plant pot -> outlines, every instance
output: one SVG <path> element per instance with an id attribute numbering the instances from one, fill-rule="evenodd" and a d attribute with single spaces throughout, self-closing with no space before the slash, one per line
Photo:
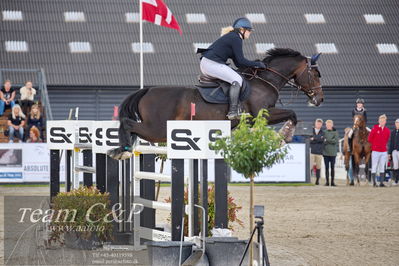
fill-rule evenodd
<path id="1" fill-rule="evenodd" d="M 210 266 L 227 265 L 238 265 L 245 250 L 246 244 L 249 242 L 246 240 L 240 240 L 235 237 L 211 237 L 206 239 L 206 255 L 208 256 L 209 264 Z M 242 265 L 248 265 L 249 251 L 248 251 Z M 254 258 L 257 258 L 256 252 L 258 251 L 254 247 Z"/>
<path id="2" fill-rule="evenodd" d="M 97 249 L 102 247 L 102 243 L 99 239 L 95 233 L 92 233 L 90 237 L 87 239 L 83 238 L 81 232 L 78 232 L 73 231 L 69 232 L 65 232 L 64 235 L 64 239 L 66 247 L 73 249 L 90 250 Z"/>
<path id="3" fill-rule="evenodd" d="M 170 266 L 179 265 L 180 241 L 151 241 L 144 244 L 147 245 L 150 265 L 163 266 Z M 183 242 L 182 249 L 182 263 L 191 255 L 194 243 L 188 242 Z"/>

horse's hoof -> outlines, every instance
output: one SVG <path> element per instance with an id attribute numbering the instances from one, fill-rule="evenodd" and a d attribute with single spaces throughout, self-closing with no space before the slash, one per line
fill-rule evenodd
<path id="1" fill-rule="evenodd" d="M 284 141 L 287 143 L 289 143 L 292 141 L 294 134 L 295 130 L 295 126 L 292 121 L 288 120 L 288 122 L 287 120 L 279 131 L 280 134 L 284 137 Z"/>
<path id="2" fill-rule="evenodd" d="M 127 151 L 121 147 L 116 148 L 112 149 L 107 152 L 107 155 L 113 159 L 118 160 L 124 160 L 129 158 L 133 155 L 132 152 L 128 151 Z"/>

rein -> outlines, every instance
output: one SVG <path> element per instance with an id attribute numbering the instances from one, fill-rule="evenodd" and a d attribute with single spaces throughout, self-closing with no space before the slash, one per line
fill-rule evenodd
<path id="1" fill-rule="evenodd" d="M 309 89 L 310 93 L 304 90 L 302 86 L 296 83 L 296 81 L 293 82 L 291 79 L 285 76 L 276 70 L 270 67 L 265 69 L 265 71 L 269 71 L 277 75 L 282 78 L 291 86 L 297 89 L 295 97 L 293 92 L 287 105 L 291 104 L 298 96 L 300 90 L 304 91 L 307 95 L 312 96 L 314 95 L 314 91 L 312 91 L 318 87 L 311 88 L 310 91 Z M 249 80 L 257 79 L 267 84 L 273 88 L 277 93 L 279 101 L 282 106 L 285 106 L 282 102 L 279 96 L 280 94 L 280 90 L 271 82 L 267 80 L 266 80 L 258 75 L 258 71 L 261 69 L 255 68 L 256 69 L 249 68 L 254 72 L 252 73 L 247 73 L 243 72 L 240 74 L 250 76 L 248 79 Z M 306 69 L 310 70 L 310 68 L 306 67 L 301 71 L 301 72 L 296 79 L 300 77 L 304 74 Z"/>

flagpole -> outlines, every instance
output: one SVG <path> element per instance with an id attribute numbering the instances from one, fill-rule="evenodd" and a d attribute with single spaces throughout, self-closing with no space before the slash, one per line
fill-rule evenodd
<path id="1" fill-rule="evenodd" d="M 140 89 L 143 89 L 144 87 L 144 79 L 143 54 L 143 13 L 142 0 L 139 0 L 139 10 L 140 22 L 139 20 L 140 36 Z"/>

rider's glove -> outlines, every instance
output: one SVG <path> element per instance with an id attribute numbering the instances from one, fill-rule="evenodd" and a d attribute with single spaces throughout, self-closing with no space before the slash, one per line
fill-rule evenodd
<path id="1" fill-rule="evenodd" d="M 257 61 L 258 65 L 257 67 L 262 69 L 266 69 L 266 65 L 262 62 L 258 62 Z"/>

